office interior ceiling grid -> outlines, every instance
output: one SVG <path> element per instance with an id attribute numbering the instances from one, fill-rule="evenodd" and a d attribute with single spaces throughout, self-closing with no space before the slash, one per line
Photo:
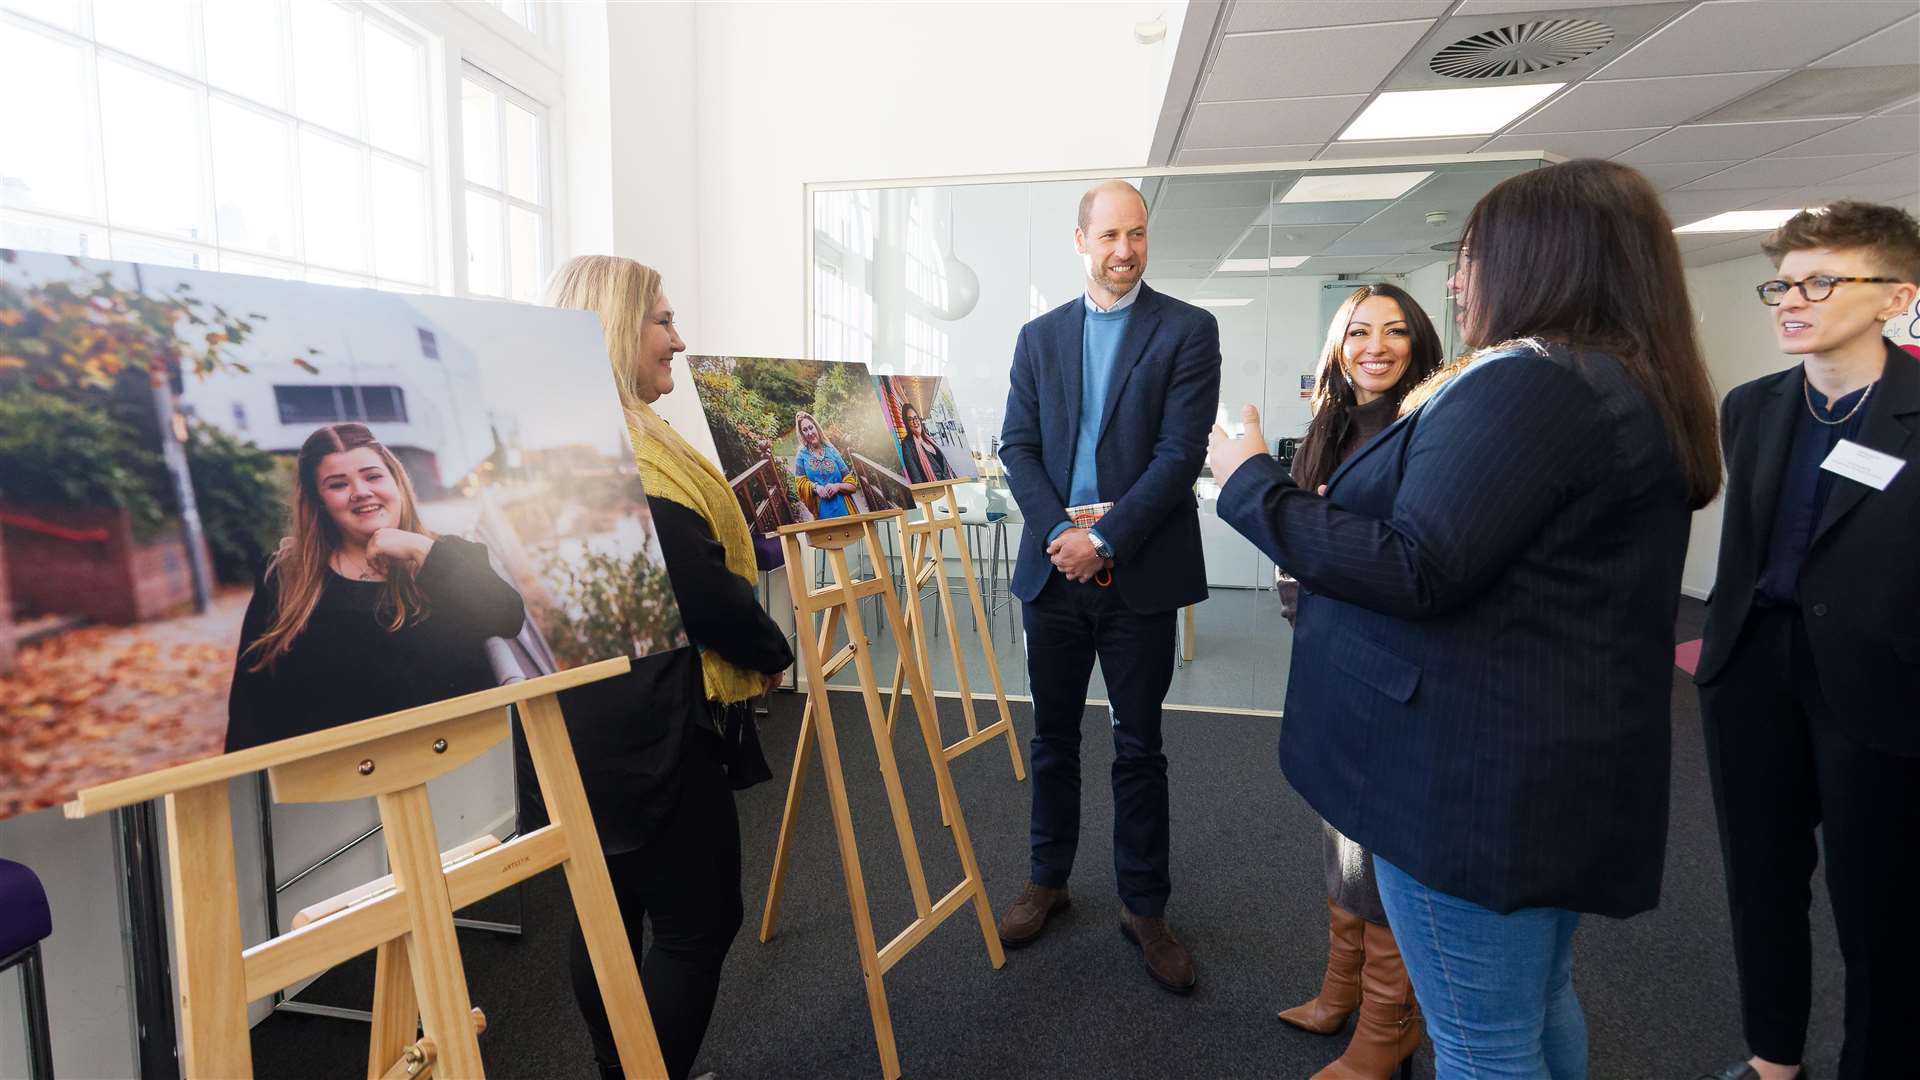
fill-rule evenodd
<path id="1" fill-rule="evenodd" d="M 1816 205 L 1844 196 L 1891 202 L 1920 211 L 1920 0 L 1625 0 L 1585 5 L 1558 0 L 1376 0 L 1363 4 L 1309 4 L 1283 0 L 1193 1 L 1186 29 L 1212 36 L 1196 73 L 1169 86 L 1165 116 L 1178 125 L 1159 164 L 1204 165 L 1542 151 L 1566 157 L 1606 157 L 1632 164 L 1654 179 L 1677 225 L 1729 210 Z M 1320 254 L 1290 273 L 1331 273 L 1329 259 L 1364 260 L 1390 221 L 1423 223 L 1427 210 L 1447 210 L 1456 230 L 1465 210 L 1455 205 L 1463 183 L 1437 176 L 1358 221 L 1272 221 L 1277 205 L 1178 206 L 1195 242 L 1169 237 L 1187 260 L 1200 261 L 1199 248 L 1239 228 L 1236 242 L 1211 253 L 1217 263 L 1275 239 L 1275 254 Z M 1381 92 L 1543 82 L 1568 85 L 1490 135 L 1342 142 L 1337 137 Z M 1431 62 L 1455 44 L 1508 26 L 1598 24 L 1613 31 L 1612 40 L 1567 63 L 1493 79 L 1456 79 L 1435 73 Z M 1758 252 L 1758 235 L 1706 234 L 1683 245 L 1689 266 L 1718 262 Z M 1383 272 L 1388 262 L 1407 267 L 1418 252 L 1380 252 L 1381 262 L 1353 272 Z M 1263 231 L 1281 223 L 1316 227 L 1280 242 Z M 1354 226 L 1334 239 L 1317 227 L 1334 223 Z M 1169 230 L 1156 229 L 1156 254 Z M 1188 185 L 1167 184 L 1167 198 Z"/>

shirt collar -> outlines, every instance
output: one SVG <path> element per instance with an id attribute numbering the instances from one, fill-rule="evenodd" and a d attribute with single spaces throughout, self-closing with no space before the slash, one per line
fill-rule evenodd
<path id="1" fill-rule="evenodd" d="M 1131 306 L 1137 299 L 1144 281 L 1137 281 L 1134 287 L 1125 294 L 1110 307 L 1103 310 L 1096 305 L 1090 295 L 1084 295 L 1083 299 L 1086 309 L 1091 312 L 1110 314 L 1116 313 Z"/>

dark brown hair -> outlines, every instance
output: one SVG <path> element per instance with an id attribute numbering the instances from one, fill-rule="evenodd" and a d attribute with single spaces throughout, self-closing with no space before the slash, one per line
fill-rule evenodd
<path id="1" fill-rule="evenodd" d="M 1920 225 L 1911 213 L 1894 206 L 1842 200 L 1816 210 L 1802 210 L 1763 240 L 1762 248 L 1777 268 L 1788 252 L 1810 249 L 1854 249 L 1868 252 L 1881 271 L 1904 282 L 1920 283 Z"/>
<path id="2" fill-rule="evenodd" d="M 1337 452 L 1351 422 L 1350 411 L 1358 406 L 1356 391 L 1344 363 L 1345 337 L 1359 304 L 1372 297 L 1384 297 L 1398 303 L 1410 334 L 1410 360 L 1400 379 L 1387 394 L 1396 404 L 1442 365 L 1442 345 L 1435 327 L 1419 304 L 1405 290 L 1385 282 L 1361 285 L 1344 300 L 1329 323 L 1321 357 L 1319 374 L 1310 402 L 1312 418 L 1296 452 L 1296 472 L 1300 485 L 1310 491 L 1327 482 L 1338 465 Z"/>
<path id="3" fill-rule="evenodd" d="M 1497 184 L 1471 211 L 1462 238 L 1462 256 L 1470 261 L 1463 326 L 1467 343 L 1476 350 L 1531 337 L 1615 356 L 1661 415 L 1688 486 L 1690 503 L 1695 509 L 1710 503 L 1720 490 L 1722 471 L 1714 395 L 1698 345 L 1680 256 L 1670 220 L 1649 180 L 1628 166 L 1601 160 L 1581 159 L 1521 173 Z"/>

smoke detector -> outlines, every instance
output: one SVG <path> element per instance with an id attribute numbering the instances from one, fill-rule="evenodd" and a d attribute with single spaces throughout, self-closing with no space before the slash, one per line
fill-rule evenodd
<path id="1" fill-rule="evenodd" d="M 1133 36 L 1136 43 L 1143 45 L 1157 44 L 1166 37 L 1168 26 L 1163 18 L 1157 17 L 1155 19 L 1139 21 L 1133 24 Z"/>
<path id="2" fill-rule="evenodd" d="M 1424 220 L 1430 226 L 1443 226 L 1450 220 L 1450 213 L 1445 210 L 1430 210 L 1425 213 Z"/>
<path id="3" fill-rule="evenodd" d="M 1502 26 L 1468 36 L 1441 48 L 1427 62 L 1434 73 L 1454 79 L 1485 80 L 1535 74 L 1585 58 L 1612 43 L 1616 33 L 1610 25 L 1584 18 L 1553 18 Z"/>

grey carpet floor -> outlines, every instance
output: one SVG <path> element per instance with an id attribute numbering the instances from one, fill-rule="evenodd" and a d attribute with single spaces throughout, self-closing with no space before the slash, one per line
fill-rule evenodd
<path id="1" fill-rule="evenodd" d="M 1120 937 L 1111 859 L 1110 744 L 1101 709 L 1086 717 L 1083 836 L 1071 911 L 1040 941 L 993 970 L 970 909 L 948 920 L 885 977 L 905 1076 L 927 1080 L 1002 1078 L 1306 1078 L 1339 1054 L 1345 1038 L 1323 1039 L 1281 1025 L 1273 1012 L 1316 991 L 1326 948 L 1318 824 L 1310 808 L 1282 782 L 1274 756 L 1280 720 L 1170 711 L 1164 724 L 1173 802 L 1173 923 L 1200 965 L 1200 988 L 1182 999 L 1148 981 L 1134 949 Z M 715 1019 L 696 1071 L 716 1069 L 724 1080 L 880 1076 L 823 780 L 816 763 L 806 785 L 777 935 L 764 945 L 757 935 L 802 699 L 778 694 L 763 734 L 778 780 L 740 794 L 748 920 L 729 957 Z M 1742 1055 L 1722 874 L 1693 688 L 1676 670 L 1671 830 L 1661 908 L 1629 921 L 1587 918 L 1577 936 L 1576 983 L 1589 1021 L 1593 1080 L 1683 1080 Z M 565 882 L 550 872 L 526 887 L 524 938 L 462 933 L 473 998 L 491 1017 L 483 1048 L 494 1078 L 592 1078 L 591 1051 L 571 999 L 564 943 L 570 925 Z M 870 902 L 882 944 L 910 922 L 913 907 L 858 695 L 835 693 L 833 704 Z M 994 905 L 1009 903 L 1025 882 L 1028 785 L 1014 781 L 1004 743 L 977 748 L 952 770 Z M 336 1077 L 364 1071 L 365 1025 L 279 1013 L 253 1031 L 260 1077 Z M 959 866 L 933 796 L 930 768 L 915 727 L 903 724 L 893 735 L 930 888 L 936 898 L 959 880 Z M 1815 881 L 1815 1008 L 1808 1064 L 1830 1076 L 1838 1055 L 1842 974 L 1823 885 Z M 365 1006 L 372 966 L 364 959 L 337 969 L 303 994 L 304 999 Z M 1701 605 L 1685 600 L 1676 640 L 1698 637 Z M 940 703 L 947 738 L 964 731 L 956 700 Z M 515 903 L 495 897 L 484 914 L 512 919 Z M 1026 707 L 1014 705 L 1016 727 L 1031 733 Z M 1416 1075 L 1432 1076 L 1430 1052 L 1421 1050 Z"/>

